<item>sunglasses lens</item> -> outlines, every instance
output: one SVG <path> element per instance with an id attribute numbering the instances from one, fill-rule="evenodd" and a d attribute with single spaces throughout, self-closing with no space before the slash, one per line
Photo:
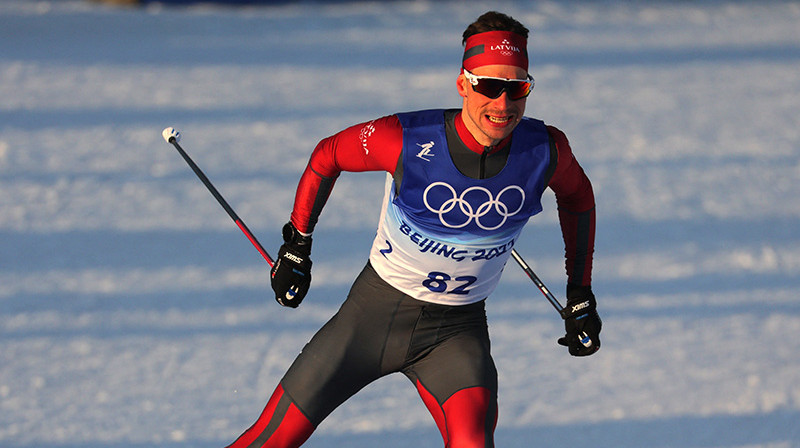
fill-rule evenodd
<path id="1" fill-rule="evenodd" d="M 507 81 L 506 91 L 508 95 L 511 100 L 517 100 L 526 97 L 530 92 L 530 83 L 517 81 Z"/>
<path id="2" fill-rule="evenodd" d="M 496 99 L 501 95 L 503 91 L 507 92 L 509 99 L 514 100 L 518 100 L 528 96 L 532 88 L 532 83 L 519 81 L 506 81 L 495 79 L 487 79 L 483 78 L 478 80 L 478 84 L 474 85 L 474 90 L 479 93 L 492 99 Z"/>
<path id="3" fill-rule="evenodd" d="M 505 88 L 505 84 L 502 80 L 488 79 L 478 79 L 478 83 L 474 86 L 474 90 L 479 93 L 489 98 L 494 99 L 498 98 L 502 93 Z"/>
<path id="4" fill-rule="evenodd" d="M 521 99 L 528 96 L 533 88 L 533 84 L 530 82 L 522 82 L 518 81 L 512 83 L 516 86 L 512 89 L 507 90 L 510 99 L 515 100 Z"/>

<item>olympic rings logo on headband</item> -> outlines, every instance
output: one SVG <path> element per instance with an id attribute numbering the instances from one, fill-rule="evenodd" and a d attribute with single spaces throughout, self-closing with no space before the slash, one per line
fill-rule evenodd
<path id="1" fill-rule="evenodd" d="M 480 186 L 473 186 L 465 189 L 459 196 L 452 186 L 444 182 L 434 182 L 427 187 L 423 194 L 423 202 L 428 210 L 438 215 L 441 223 L 447 227 L 455 229 L 462 228 L 468 225 L 474 220 L 479 228 L 489 231 L 500 228 L 506 222 L 508 218 L 520 212 L 523 207 L 525 199 L 524 189 L 516 185 L 507 186 L 499 192 L 496 199 L 490 190 Z M 449 191 L 451 197 L 443 201 L 437 208 L 429 202 L 429 193 L 436 187 L 443 188 Z M 515 197 L 514 191 L 518 192 L 519 205 L 514 209 L 510 211 Z M 487 199 L 476 208 L 474 205 L 476 195 Z M 494 225 L 484 224 L 488 219 L 493 217 L 500 220 Z M 472 204 L 468 199 L 472 199 Z"/>

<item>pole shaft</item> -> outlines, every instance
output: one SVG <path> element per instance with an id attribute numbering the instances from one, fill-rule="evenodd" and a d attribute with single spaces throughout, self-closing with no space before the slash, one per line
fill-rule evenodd
<path id="1" fill-rule="evenodd" d="M 176 149 L 185 161 L 207 188 L 222 207 L 268 263 L 271 268 L 274 264 L 274 261 L 250 230 L 224 198 L 214 186 L 199 167 L 183 149 L 174 137 L 170 137 L 169 141 Z"/>
<path id="2" fill-rule="evenodd" d="M 511 255 L 547 299 L 556 310 L 560 313 L 563 309 L 563 307 L 557 299 L 544 284 L 535 273 L 528 265 L 515 249 L 512 249 Z"/>

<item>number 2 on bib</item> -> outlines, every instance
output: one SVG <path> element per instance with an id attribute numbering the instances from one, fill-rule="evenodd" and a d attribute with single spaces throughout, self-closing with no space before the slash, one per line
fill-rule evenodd
<path id="1" fill-rule="evenodd" d="M 431 291 L 436 293 L 457 294 L 469 294 L 469 288 L 478 278 L 474 276 L 460 276 L 453 279 L 451 276 L 443 272 L 433 271 L 428 274 L 428 278 L 422 282 L 422 285 L 429 289 Z"/>

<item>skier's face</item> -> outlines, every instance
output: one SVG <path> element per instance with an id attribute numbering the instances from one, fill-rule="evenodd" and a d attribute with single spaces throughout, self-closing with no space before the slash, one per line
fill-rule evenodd
<path id="1" fill-rule="evenodd" d="M 510 134 L 523 116 L 526 103 L 526 98 L 511 100 L 505 91 L 498 97 L 493 99 L 475 91 L 463 72 L 457 79 L 457 88 L 459 93 L 463 98 L 462 114 L 466 126 L 476 140 L 485 146 L 494 146 Z M 527 78 L 527 72 L 520 67 L 507 65 L 490 65 L 478 67 L 472 70 L 472 74 L 479 76 L 488 76 L 509 79 L 523 79 Z"/>

